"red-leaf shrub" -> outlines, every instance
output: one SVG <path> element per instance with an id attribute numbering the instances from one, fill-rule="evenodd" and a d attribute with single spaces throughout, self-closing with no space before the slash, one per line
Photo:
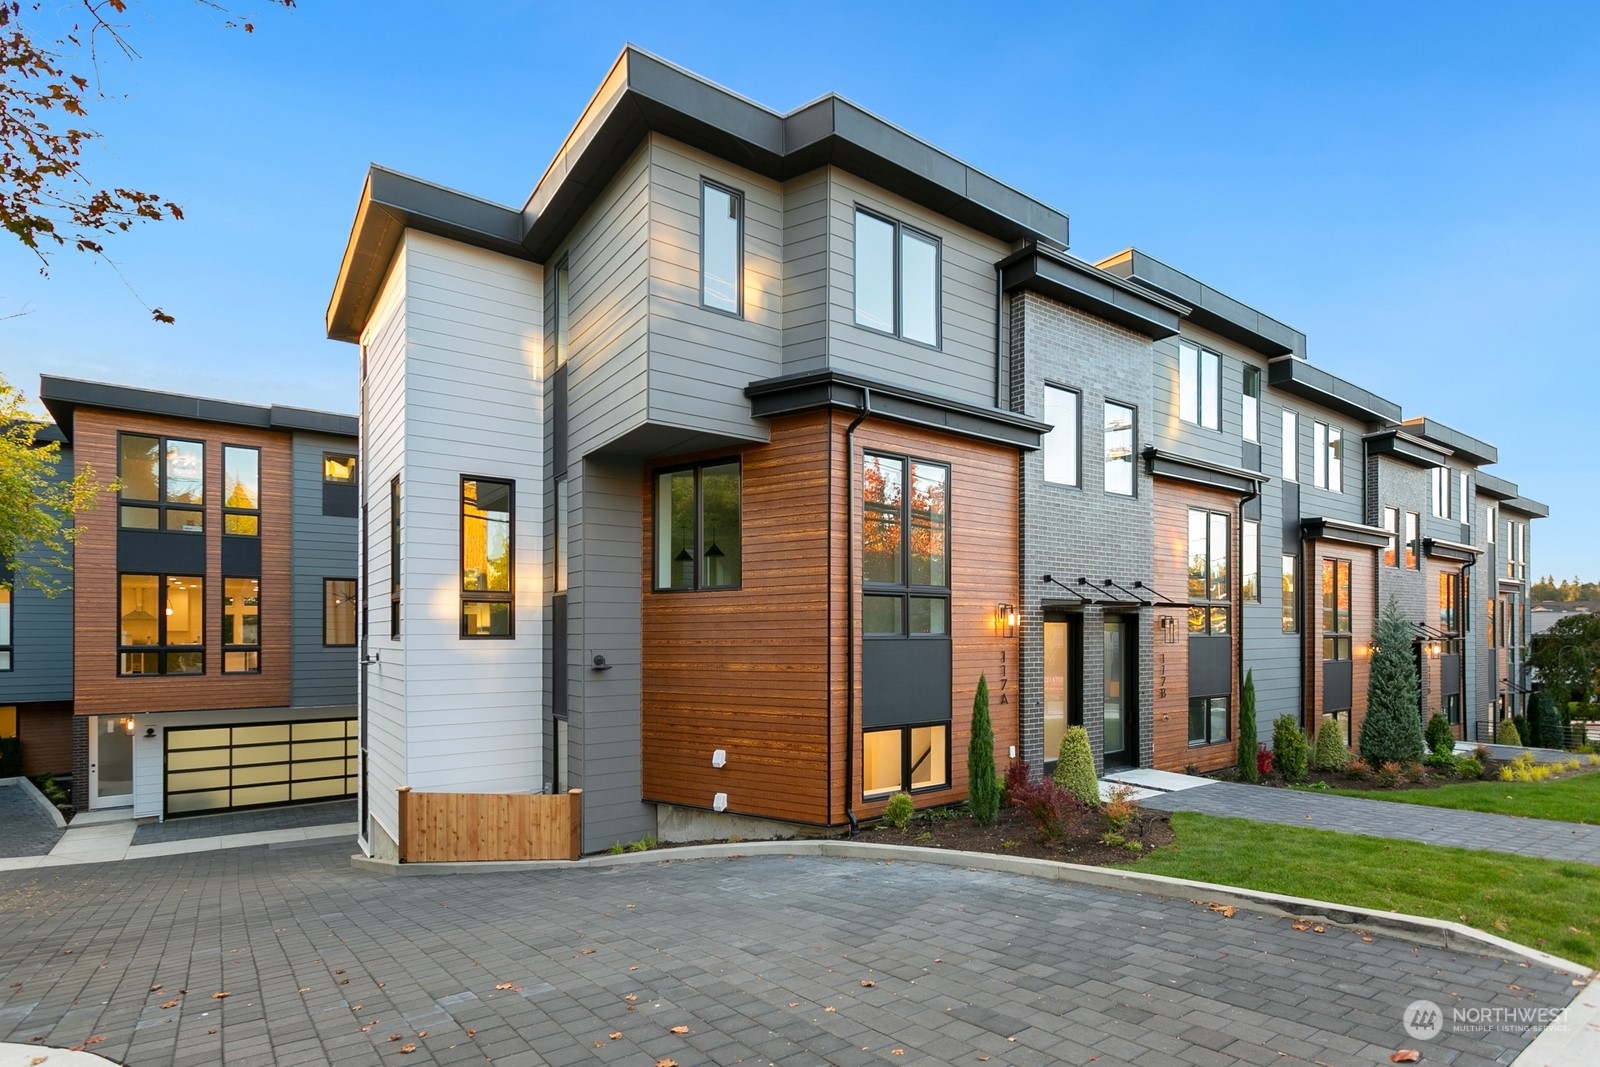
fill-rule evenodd
<path id="1" fill-rule="evenodd" d="M 1004 777 L 1001 800 L 1002 807 L 1012 807 L 1018 786 L 1024 786 L 1032 780 L 1032 772 L 1030 764 L 1026 760 L 1018 759 L 1013 759 L 1007 767 Z"/>
<path id="2" fill-rule="evenodd" d="M 1085 806 L 1072 793 L 1048 776 L 1039 780 L 1016 785 L 1011 792 L 1013 806 L 1020 808 L 1029 816 L 1040 833 L 1047 841 L 1058 841 L 1065 837 L 1073 822 L 1085 812 Z"/>
<path id="3" fill-rule="evenodd" d="M 1264 778 L 1271 772 L 1273 764 L 1273 753 L 1267 749 L 1264 743 L 1258 743 L 1256 759 L 1258 774 Z"/>

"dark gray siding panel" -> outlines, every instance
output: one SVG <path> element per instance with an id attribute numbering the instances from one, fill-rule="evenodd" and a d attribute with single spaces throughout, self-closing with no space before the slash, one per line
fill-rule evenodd
<path id="1" fill-rule="evenodd" d="M 293 587 L 290 592 L 293 630 L 292 643 L 293 663 L 291 699 L 294 706 L 321 706 L 355 703 L 358 650 L 353 647 L 326 648 L 323 644 L 323 578 L 357 578 L 358 520 L 354 517 L 323 514 L 323 452 L 351 453 L 357 446 L 351 438 L 296 432 L 293 443 Z"/>
<path id="2" fill-rule="evenodd" d="M 52 598 L 11 578 L 13 586 L 12 605 L 12 670 L 0 672 L 0 706 L 37 701 L 65 701 L 73 698 L 73 594 L 68 588 Z M 57 470 L 67 475 L 72 469 L 71 451 L 63 446 Z M 112 671 L 115 649 L 104 649 L 108 669 Z M 115 502 L 102 500 L 102 509 L 114 514 Z M 70 585 L 73 577 L 68 573 L 63 580 Z M 0 578 L 9 578 L 1 571 Z"/>

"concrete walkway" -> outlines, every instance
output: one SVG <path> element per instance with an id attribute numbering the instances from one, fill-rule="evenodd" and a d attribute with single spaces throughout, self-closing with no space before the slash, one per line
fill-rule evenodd
<path id="1" fill-rule="evenodd" d="M 1149 808 L 1170 811 L 1185 811 L 1449 846 L 1600 865 L 1600 826 L 1585 825 L 1341 796 L 1326 793 L 1214 781 L 1206 786 L 1161 794 L 1141 801 Z"/>

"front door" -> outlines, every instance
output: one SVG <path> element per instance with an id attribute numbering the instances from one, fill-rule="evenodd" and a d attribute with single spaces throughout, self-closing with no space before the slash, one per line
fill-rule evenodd
<path id="1" fill-rule="evenodd" d="M 128 726 L 133 719 L 98 715 L 90 719 L 89 784 L 90 808 L 127 807 L 132 805 L 133 736 Z"/>
<path id="2" fill-rule="evenodd" d="M 1108 616 L 1104 623 L 1104 664 L 1103 737 L 1104 767 L 1109 768 L 1137 766 L 1138 695 L 1136 681 L 1137 652 L 1133 637 L 1136 630 L 1128 616 Z"/>

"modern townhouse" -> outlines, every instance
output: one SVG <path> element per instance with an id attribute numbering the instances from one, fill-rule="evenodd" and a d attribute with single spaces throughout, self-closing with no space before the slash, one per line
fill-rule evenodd
<path id="1" fill-rule="evenodd" d="M 1443 701 L 1450 654 L 1462 679 L 1490 669 L 1456 649 L 1440 591 L 1474 566 L 1473 531 L 1425 510 L 1426 469 L 1475 470 L 1484 455 L 1431 442 L 1402 423 L 1400 407 L 1307 362 L 1305 335 L 1134 249 L 1094 265 L 1067 254 L 1067 217 L 833 95 L 780 115 L 633 48 L 625 50 L 522 207 L 495 204 L 374 166 L 368 173 L 327 312 L 328 336 L 360 345 L 365 546 L 361 605 L 362 845 L 373 854 L 397 853 L 402 792 L 583 792 L 583 851 L 641 837 L 734 832 L 741 817 L 822 830 L 876 815 L 902 789 L 927 806 L 964 798 L 971 703 L 980 676 L 988 679 L 997 755 L 1049 767 L 1066 725 L 1085 725 L 1102 767 L 1218 768 L 1232 763 L 1241 681 L 1254 671 L 1262 715 L 1359 736 L 1372 627 L 1388 584 L 1406 591 L 1419 632 L 1440 645 L 1429 692 Z M 1415 517 L 1415 551 L 1433 561 L 1415 577 L 1381 574 L 1400 527 L 1385 527 L 1385 506 Z"/>
<path id="2" fill-rule="evenodd" d="M 13 666 L 34 688 L 15 691 L 0 679 L 0 701 L 45 698 L 49 705 L 23 704 L 24 758 L 72 772 L 76 807 L 131 807 L 135 816 L 169 816 L 355 795 L 357 788 L 355 689 L 358 488 L 357 427 L 351 416 L 220 401 L 47 376 L 41 379 L 40 397 L 68 444 L 74 470 L 90 469 L 118 491 L 102 493 L 97 509 L 79 517 L 70 592 L 45 605 L 18 594 L 41 618 L 20 614 Z"/>

